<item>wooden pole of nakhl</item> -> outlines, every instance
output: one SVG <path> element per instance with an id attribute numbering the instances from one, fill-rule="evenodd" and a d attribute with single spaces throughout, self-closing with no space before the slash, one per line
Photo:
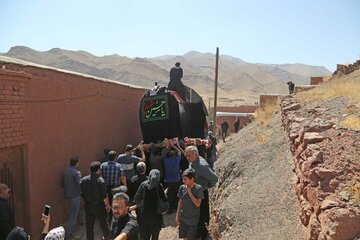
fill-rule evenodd
<path id="1" fill-rule="evenodd" d="M 214 136 L 216 136 L 217 126 L 216 120 L 217 106 L 217 99 L 218 81 L 218 73 L 219 55 L 219 49 L 217 46 L 216 50 L 215 67 L 215 75 L 214 92 L 214 109 L 213 116 L 214 132 Z"/>

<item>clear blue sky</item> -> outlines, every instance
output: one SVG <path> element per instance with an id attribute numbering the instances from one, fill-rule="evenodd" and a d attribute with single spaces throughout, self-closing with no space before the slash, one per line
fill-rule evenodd
<path id="1" fill-rule="evenodd" d="M 0 0 L 0 52 L 5 53 L 13 46 L 20 45 L 29 47 L 39 51 L 45 51 L 56 47 L 71 50 L 84 50 L 99 56 L 114 54 L 131 57 L 153 57 L 163 55 L 182 55 L 191 50 L 215 53 L 216 46 L 220 48 L 220 54 L 225 54 L 240 58 L 251 63 L 302 63 L 312 65 L 324 66 L 333 71 L 338 63 L 349 64 L 360 58 L 360 0 L 220 0 L 141 0 L 104 0 L 100 1 L 80 0 Z"/>

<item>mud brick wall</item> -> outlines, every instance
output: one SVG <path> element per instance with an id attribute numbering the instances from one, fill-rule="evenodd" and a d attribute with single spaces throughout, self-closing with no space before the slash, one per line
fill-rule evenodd
<path id="1" fill-rule="evenodd" d="M 80 156 L 80 170 L 83 176 L 90 174 L 89 164 L 93 161 L 103 159 L 103 148 L 109 148 L 122 153 L 127 142 L 136 145 L 141 141 L 138 112 L 140 99 L 145 91 L 143 88 L 117 83 L 109 80 L 92 77 L 43 66 L 22 64 L 11 62 L 0 62 L 0 91 L 1 109 L 0 147 L 6 147 L 20 144 L 24 144 L 24 181 L 25 191 L 28 195 L 20 201 L 26 201 L 26 217 L 29 224 L 25 227 L 30 230 L 33 236 L 37 236 L 42 230 L 42 225 L 40 218 L 44 204 L 52 205 L 52 226 L 58 226 L 64 222 L 67 212 L 67 203 L 63 196 L 63 192 L 59 184 L 59 180 L 63 169 L 69 165 L 69 159 L 73 156 Z"/>
<path id="2" fill-rule="evenodd" d="M 25 124 L 24 111 L 25 105 L 22 101 L 24 98 L 24 85 L 29 76 L 25 74 L 8 71 L 1 69 L 0 72 L 0 148 L 10 147 L 20 145 L 24 142 L 24 130 Z"/>

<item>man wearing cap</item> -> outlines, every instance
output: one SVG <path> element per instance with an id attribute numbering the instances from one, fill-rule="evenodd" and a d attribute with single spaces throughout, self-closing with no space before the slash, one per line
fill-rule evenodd
<path id="1" fill-rule="evenodd" d="M 13 211 L 12 211 L 8 202 L 10 197 L 10 189 L 6 184 L 2 183 L 0 183 L 0 239 L 5 239 L 7 235 L 8 235 L 15 226 L 14 217 Z"/>
<path id="2" fill-rule="evenodd" d="M 141 158 L 138 157 L 133 155 L 134 148 L 131 144 L 127 144 L 125 148 L 125 153 L 118 156 L 117 161 L 121 165 L 128 184 L 130 180 L 135 174 L 134 164 L 136 164 L 139 162 L 145 162 L 145 154 L 143 149 L 143 145 L 141 144 L 137 147 L 140 149 L 141 153 Z"/>
<path id="3" fill-rule="evenodd" d="M 183 76 L 183 69 L 179 66 L 181 65 L 180 62 L 176 62 L 174 67 L 171 68 L 170 73 L 170 80 L 168 85 L 168 89 L 171 90 L 176 91 L 180 97 L 184 100 L 186 100 L 185 91 L 185 87 L 181 80 L 181 79 Z"/>

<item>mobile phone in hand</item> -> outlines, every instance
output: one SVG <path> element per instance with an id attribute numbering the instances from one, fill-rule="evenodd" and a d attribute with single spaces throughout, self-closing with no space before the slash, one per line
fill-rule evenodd
<path id="1" fill-rule="evenodd" d="M 52 208 L 48 205 L 45 205 L 43 214 L 46 216 L 49 216 L 50 212 L 50 208 Z"/>

